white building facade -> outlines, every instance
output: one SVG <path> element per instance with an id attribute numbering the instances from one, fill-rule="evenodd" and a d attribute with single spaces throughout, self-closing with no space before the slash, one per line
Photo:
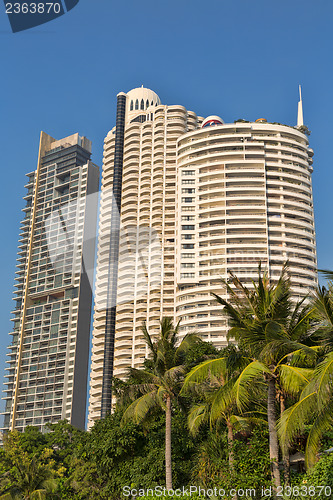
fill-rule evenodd
<path id="1" fill-rule="evenodd" d="M 221 309 L 212 296 L 212 291 L 226 298 L 226 291 L 220 278 L 227 279 L 230 272 L 235 273 L 247 286 L 257 277 L 259 261 L 273 280 L 279 277 L 283 263 L 288 261 L 292 285 L 295 297 L 304 297 L 317 286 L 316 250 L 311 177 L 313 151 L 309 148 L 307 136 L 290 126 L 267 124 L 266 119 L 251 123 L 224 124 L 218 117 L 210 117 L 203 122 L 203 127 L 179 137 L 177 154 L 176 259 L 176 321 L 181 321 L 181 330 L 183 334 L 195 329 L 205 339 L 222 346 L 226 340 L 226 319 L 221 316 Z"/>
<path id="2" fill-rule="evenodd" d="M 140 330 L 145 320 L 150 332 L 158 333 L 161 316 L 175 316 L 175 243 L 176 175 L 177 139 L 185 133 L 198 128 L 200 121 L 195 113 L 188 111 L 182 106 L 166 106 L 161 104 L 158 96 L 149 89 L 139 88 L 124 94 L 126 102 L 124 121 L 124 131 L 120 223 L 118 270 L 116 297 L 115 303 L 110 303 L 110 290 L 112 286 L 109 275 L 110 248 L 114 232 L 110 225 L 112 208 L 116 203 L 114 193 L 114 162 L 116 147 L 116 126 L 109 132 L 104 142 L 104 153 L 95 298 L 92 356 L 88 426 L 101 417 L 102 398 L 105 382 L 105 338 L 113 336 L 113 364 L 112 376 L 124 377 L 129 367 L 141 367 L 148 350 Z M 116 306 L 115 322 L 107 334 L 108 310 Z"/>

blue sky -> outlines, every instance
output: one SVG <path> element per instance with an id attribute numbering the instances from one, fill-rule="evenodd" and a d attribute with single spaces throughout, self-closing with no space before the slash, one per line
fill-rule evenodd
<path id="1" fill-rule="evenodd" d="M 333 38 L 332 26 L 333 4 L 330 0 L 282 0 L 275 2 L 256 0 L 210 0 L 206 2 L 195 0 L 121 0 L 80 0 L 79 5 L 66 15 L 40 27 L 12 35 L 4 8 L 0 11 L 1 115 L 0 133 L 1 141 L 2 190 L 0 199 L 2 220 L 0 307 L 0 377 L 3 372 L 8 334 L 19 225 L 22 214 L 25 174 L 36 168 L 39 134 L 41 129 L 57 139 L 78 132 L 93 141 L 93 161 L 101 166 L 103 138 L 115 123 L 115 99 L 117 92 L 143 85 L 157 92 L 163 104 L 181 104 L 203 116 L 217 114 L 227 122 L 240 118 L 251 120 L 264 117 L 268 120 L 296 125 L 298 85 L 302 85 L 305 124 L 311 129 L 310 145 L 315 151 L 313 181 L 319 267 L 333 269 L 333 244 L 332 221 L 333 212 L 332 117 L 333 68 L 332 64 Z"/>

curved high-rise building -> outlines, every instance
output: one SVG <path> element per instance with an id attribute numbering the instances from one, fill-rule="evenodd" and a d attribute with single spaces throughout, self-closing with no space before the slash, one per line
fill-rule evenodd
<path id="1" fill-rule="evenodd" d="M 291 279 L 295 297 L 303 297 L 317 285 L 315 235 L 313 213 L 311 178 L 313 153 L 302 130 L 302 103 L 299 107 L 298 128 L 268 123 L 264 120 L 226 124 L 217 116 L 210 116 L 204 120 L 181 106 L 163 106 L 157 94 L 149 89 L 139 88 L 118 95 L 116 125 L 105 138 L 96 284 L 89 413 L 89 426 L 111 411 L 111 376 L 124 377 L 129 367 L 140 368 L 148 353 L 141 329 L 144 320 L 152 336 L 159 332 L 159 322 L 163 316 L 172 316 L 175 322 L 180 320 L 182 336 L 193 329 L 219 346 L 226 343 L 227 324 L 211 293 L 226 294 L 221 278 L 226 279 L 232 270 L 248 285 L 256 277 L 260 261 L 273 280 L 279 276 L 282 264 L 289 259 Z"/>
<path id="2" fill-rule="evenodd" d="M 315 288 L 317 281 L 316 250 L 311 179 L 313 151 L 309 147 L 306 135 L 293 127 L 268 123 L 262 119 L 252 123 L 238 122 L 226 125 L 219 117 L 214 116 L 205 120 L 201 128 L 183 135 L 178 139 L 177 162 L 177 178 L 176 287 L 176 319 L 181 321 L 182 334 L 194 329 L 205 339 L 222 346 L 226 339 L 226 320 L 221 314 L 221 309 L 212 296 L 212 292 L 225 296 L 226 291 L 221 278 L 226 279 L 232 271 L 248 286 L 257 275 L 259 260 L 273 280 L 279 277 L 283 263 L 288 260 L 292 285 L 295 297 L 304 297 Z"/>
<path id="3" fill-rule="evenodd" d="M 188 111 L 182 106 L 170 106 L 162 105 L 156 93 L 148 89 L 139 88 L 118 95 L 117 124 L 108 134 L 104 143 L 104 153 L 96 283 L 91 374 L 90 387 L 89 425 L 111 410 L 110 381 L 112 376 L 124 377 L 129 367 L 141 367 L 148 350 L 141 329 L 144 320 L 153 334 L 158 332 L 161 316 L 175 316 L 175 224 L 177 139 L 185 133 L 198 128 L 200 121 L 195 113 Z"/>

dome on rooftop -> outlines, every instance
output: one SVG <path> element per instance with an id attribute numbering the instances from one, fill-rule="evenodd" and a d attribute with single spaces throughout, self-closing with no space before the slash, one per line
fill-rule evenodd
<path id="1" fill-rule="evenodd" d="M 219 116 L 215 115 L 210 115 L 203 121 L 201 127 L 204 128 L 210 126 L 219 125 L 224 124 L 224 121 Z"/>
<path id="2" fill-rule="evenodd" d="M 142 110 L 146 110 L 148 107 L 160 105 L 161 103 L 159 96 L 153 91 L 149 89 L 143 87 L 132 89 L 127 93 L 128 101 L 128 108 L 129 112 L 134 112 Z"/>

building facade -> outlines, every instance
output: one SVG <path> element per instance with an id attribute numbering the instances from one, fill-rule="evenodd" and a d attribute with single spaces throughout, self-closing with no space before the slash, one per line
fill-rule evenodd
<path id="1" fill-rule="evenodd" d="M 38 426 L 42 431 L 47 423 L 67 419 L 73 426 L 85 428 L 86 389 L 87 383 L 93 270 L 99 176 L 99 168 L 90 161 L 91 151 L 91 141 L 76 134 L 57 141 L 42 131 L 40 141 L 37 170 L 27 175 L 25 217 L 21 222 L 15 283 L 16 304 L 13 315 L 12 341 L 9 348 L 6 372 L 7 386 L 5 398 L 6 402 L 3 430 L 24 430 L 27 425 Z"/>
<path id="2" fill-rule="evenodd" d="M 225 345 L 228 326 L 212 296 L 212 291 L 226 297 L 223 282 L 232 270 L 248 285 L 257 275 L 259 261 L 273 280 L 280 274 L 282 264 L 289 259 L 292 282 L 295 297 L 303 297 L 317 285 L 316 254 L 311 179 L 313 151 L 309 148 L 307 136 L 301 131 L 303 116 L 300 102 L 297 128 L 271 124 L 264 120 L 226 124 L 217 116 L 202 118 L 180 106 L 163 106 L 157 95 L 149 89 L 140 88 L 118 95 L 116 125 L 105 138 L 96 284 L 88 426 L 111 411 L 111 376 L 124 377 L 129 367 L 141 367 L 148 350 L 141 331 L 144 320 L 152 336 L 158 335 L 160 318 L 171 315 L 175 322 L 181 320 L 181 335 L 194 330 L 218 346 Z"/>
<path id="3" fill-rule="evenodd" d="M 149 89 L 139 88 L 118 96 L 117 126 L 109 132 L 104 142 L 104 152 L 96 282 L 88 426 L 111 410 L 110 376 L 123 377 L 130 366 L 139 368 L 148 351 L 142 336 L 141 327 L 145 320 L 150 332 L 158 332 L 160 317 L 175 315 L 175 223 L 177 139 L 183 134 L 198 127 L 201 122 L 195 113 L 188 111 L 182 106 L 170 106 L 162 105 L 158 96 Z M 123 130 L 123 140 L 120 153 L 116 135 L 117 128 Z M 113 254 L 112 244 L 119 240 L 119 256 Z M 119 154 L 123 155 L 121 166 L 119 162 Z M 120 191 L 121 199 L 116 199 Z M 114 265 L 117 273 L 115 278 Z"/>
<path id="4" fill-rule="evenodd" d="M 237 275 L 245 285 L 251 286 L 251 281 L 257 278 L 259 261 L 273 281 L 279 277 L 284 263 L 288 261 L 292 287 L 295 298 L 302 298 L 315 289 L 317 282 L 316 248 L 311 177 L 313 152 L 309 147 L 306 135 L 293 127 L 270 124 L 261 119 L 252 123 L 237 122 L 225 125 L 220 117 L 208 117 L 201 128 L 179 137 L 177 150 L 176 267 L 176 321 L 181 321 L 181 331 L 183 335 L 192 330 L 199 332 L 203 338 L 221 346 L 226 340 L 227 322 L 221 313 L 221 309 L 212 296 L 212 292 L 227 298 L 226 291 L 221 278 L 226 280 L 231 272 Z"/>

